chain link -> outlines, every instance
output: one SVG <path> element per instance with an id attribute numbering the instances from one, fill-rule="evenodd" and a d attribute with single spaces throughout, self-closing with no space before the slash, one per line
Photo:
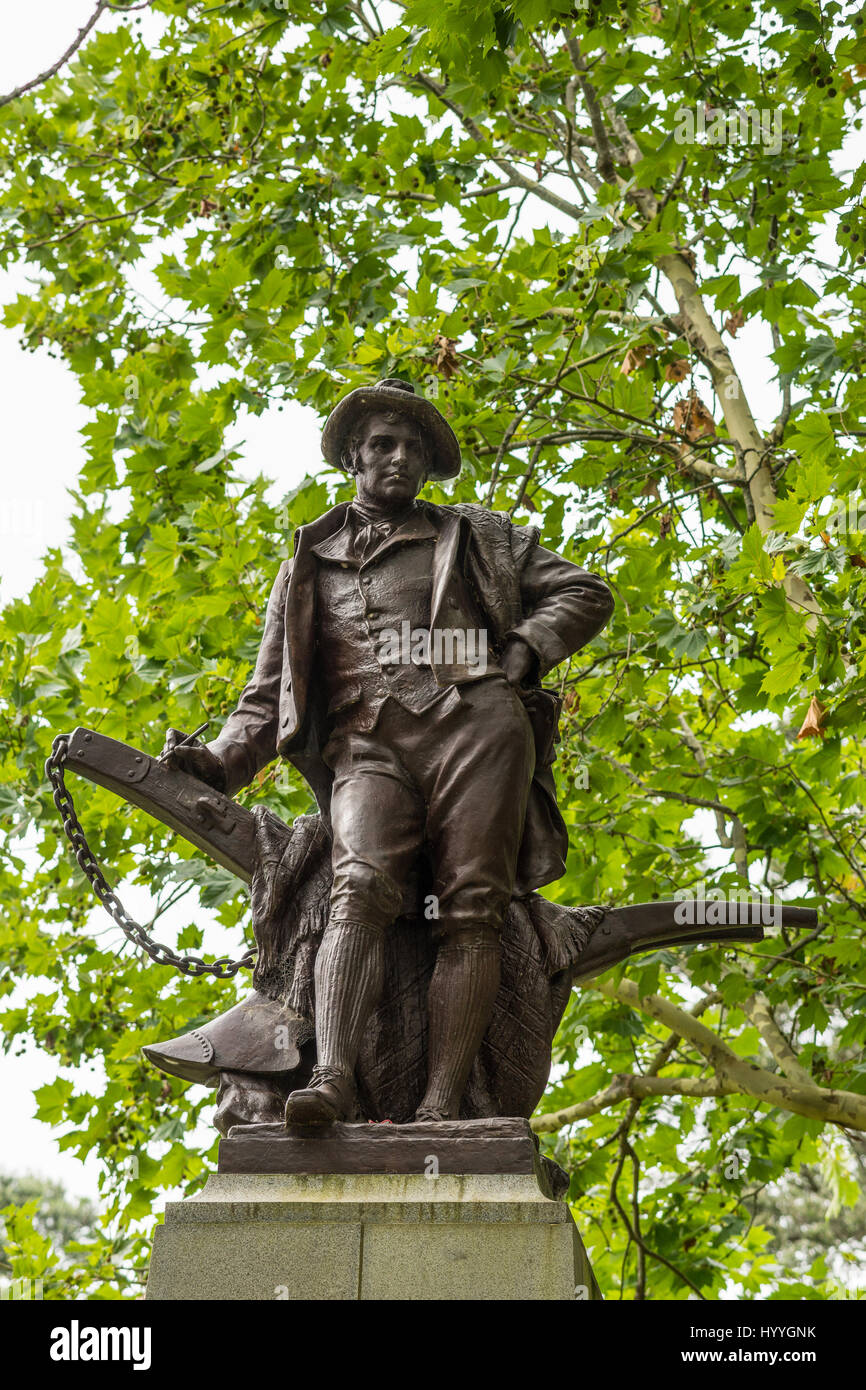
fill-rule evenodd
<path id="1" fill-rule="evenodd" d="M 224 955 L 211 963 L 195 955 L 180 955 L 167 945 L 158 942 L 130 916 L 105 878 L 94 855 L 89 846 L 75 810 L 72 796 L 65 783 L 65 766 L 68 750 L 68 736 L 60 735 L 53 740 L 52 752 L 45 765 L 45 773 L 52 786 L 53 800 L 62 819 L 64 830 L 72 846 L 77 862 L 100 902 L 133 945 L 143 950 L 156 963 L 170 965 L 185 975 L 197 977 L 209 973 L 218 978 L 231 978 L 242 968 L 251 968 L 256 952 L 248 951 L 239 959 L 234 961 Z"/>

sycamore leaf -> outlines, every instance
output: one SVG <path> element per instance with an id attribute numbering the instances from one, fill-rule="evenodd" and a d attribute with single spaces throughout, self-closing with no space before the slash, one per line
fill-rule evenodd
<path id="1" fill-rule="evenodd" d="M 674 657 L 679 658 L 694 659 L 700 655 L 706 645 L 706 633 L 699 629 L 684 628 L 669 610 L 665 610 L 654 618 L 651 625 L 656 632 L 659 645 L 669 650 Z"/>
<path id="2" fill-rule="evenodd" d="M 673 427 L 691 442 L 705 436 L 715 435 L 715 423 L 712 416 L 694 389 L 687 397 L 680 400 L 674 405 L 672 419 Z"/>
<path id="3" fill-rule="evenodd" d="M 808 508 L 808 502 L 799 500 L 792 497 L 785 497 L 776 501 L 773 511 L 773 528 L 790 536 L 796 534 L 799 529 L 804 516 Z"/>
<path id="4" fill-rule="evenodd" d="M 754 522 L 743 535 L 740 544 L 740 553 L 730 566 L 727 576 L 729 584 L 740 584 L 748 590 L 757 590 L 772 582 L 772 561 L 764 547 L 764 539 L 759 528 Z"/>
<path id="5" fill-rule="evenodd" d="M 729 333 L 731 337 L 735 338 L 738 330 L 745 324 L 745 316 L 742 310 L 738 308 L 726 318 L 723 331 Z"/>
<path id="6" fill-rule="evenodd" d="M 820 464 L 829 459 L 835 451 L 835 437 L 827 416 L 822 411 L 803 415 L 797 422 L 796 429 L 786 441 L 788 447 L 800 453 L 804 463 Z"/>
<path id="7" fill-rule="evenodd" d="M 760 689 L 771 696 L 788 695 L 798 688 L 801 682 L 805 663 L 804 656 L 797 647 L 782 646 L 773 651 L 770 669 L 763 678 Z"/>
<path id="8" fill-rule="evenodd" d="M 37 1115 L 48 1123 L 54 1125 L 61 1123 L 67 1116 L 67 1106 L 74 1089 L 72 1081 L 59 1076 L 52 1082 L 37 1088 L 34 1094 L 38 1104 Z"/>
<path id="9" fill-rule="evenodd" d="M 641 345 L 628 349 L 622 362 L 620 370 L 624 375 L 629 376 L 644 366 L 648 357 L 652 352 L 651 345 Z"/>
<path id="10" fill-rule="evenodd" d="M 798 739 L 814 737 L 824 737 L 824 732 L 822 726 L 825 709 L 814 695 L 810 700 L 808 709 L 802 725 L 797 735 Z"/>
<path id="11" fill-rule="evenodd" d="M 433 369 L 440 374 L 448 381 L 458 372 L 460 358 L 456 350 L 456 341 L 441 334 L 437 334 L 434 340 L 435 355 L 432 361 Z"/>
<path id="12" fill-rule="evenodd" d="M 685 379 L 689 375 L 691 368 L 691 364 L 687 358 L 681 358 L 667 364 L 664 375 L 667 382 L 678 383 Z"/>

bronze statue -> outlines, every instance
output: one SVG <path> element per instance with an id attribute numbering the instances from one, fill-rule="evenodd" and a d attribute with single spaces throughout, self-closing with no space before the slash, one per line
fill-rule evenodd
<path id="1" fill-rule="evenodd" d="M 426 480 L 456 477 L 461 465 L 459 445 L 444 416 L 406 382 L 390 379 L 349 393 L 330 415 L 322 435 L 325 458 L 354 476 L 357 495 L 296 532 L 294 558 L 282 566 L 272 588 L 256 670 L 217 739 L 203 746 L 170 729 L 159 760 L 85 729 L 57 739 L 47 767 L 67 831 L 101 899 L 136 945 L 190 973 L 231 973 L 252 958 L 226 965 L 178 957 L 127 917 L 89 851 L 63 780 L 64 763 L 150 811 L 250 882 L 257 955 L 252 992 L 230 1011 L 179 1038 L 143 1050 L 165 1072 L 218 1087 L 217 1128 L 285 1125 L 302 1135 L 342 1121 L 371 1120 L 425 1126 L 531 1115 L 547 1085 L 552 1041 L 573 986 L 635 952 L 686 943 L 761 939 L 761 920 L 684 930 L 670 901 L 605 910 L 552 904 L 535 891 L 562 875 L 568 843 L 551 775 L 560 701 L 542 682 L 549 672 L 603 629 L 615 606 L 606 583 L 539 545 L 537 532 L 477 505 L 436 506 L 417 498 Z M 232 796 L 279 756 L 298 767 L 315 794 L 320 812 L 287 826 L 263 806 L 248 812 Z M 784 907 L 786 925 L 814 924 L 812 910 Z"/>
<path id="2" fill-rule="evenodd" d="M 256 672 L 218 738 L 210 745 L 169 747 L 166 761 L 231 794 L 280 754 L 294 762 L 314 789 L 331 837 L 330 915 L 315 960 L 316 1063 L 306 1085 L 290 1092 L 285 1111 L 287 1123 L 322 1123 L 350 1117 L 355 1111 L 354 1072 L 365 1028 L 384 991 L 385 939 L 404 906 L 405 884 L 427 856 L 432 910 L 423 928 L 437 940 L 436 961 L 428 991 L 428 1076 L 415 1119 L 455 1119 L 500 986 L 501 927 L 516 886 L 522 896 L 561 875 L 568 844 L 555 804 L 549 765 L 557 706 L 539 685 L 546 673 L 598 633 L 611 616 L 614 601 L 604 582 L 538 545 L 537 534 L 476 506 L 440 507 L 416 500 L 427 478 L 452 479 L 460 470 L 460 447 L 443 415 L 404 381 L 390 380 L 351 392 L 330 415 L 322 437 L 325 457 L 354 475 L 357 498 L 330 511 L 297 534 L 294 560 L 282 566 L 272 590 Z"/>

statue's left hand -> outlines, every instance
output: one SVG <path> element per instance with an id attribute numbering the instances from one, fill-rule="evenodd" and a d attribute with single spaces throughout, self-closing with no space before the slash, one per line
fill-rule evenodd
<path id="1" fill-rule="evenodd" d="M 536 663 L 536 656 L 532 649 L 520 638 L 511 636 L 506 643 L 500 663 L 509 683 L 516 687 L 520 686 L 532 671 Z"/>

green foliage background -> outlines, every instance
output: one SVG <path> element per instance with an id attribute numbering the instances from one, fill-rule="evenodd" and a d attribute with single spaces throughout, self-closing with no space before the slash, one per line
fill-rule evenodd
<path id="1" fill-rule="evenodd" d="M 299 400 L 324 415 L 349 387 L 399 373 L 438 399 L 464 446 L 464 475 L 435 501 L 479 500 L 543 524 L 543 542 L 608 577 L 619 601 L 611 627 L 558 674 L 568 704 L 557 776 L 573 849 L 555 898 L 574 903 L 643 901 L 711 882 L 726 892 L 751 884 L 819 907 L 821 930 L 805 939 L 775 933 L 750 950 L 658 953 L 575 995 L 557 1042 L 555 1079 L 542 1111 L 586 1110 L 543 1140 L 573 1175 L 571 1193 L 600 1283 L 610 1297 L 828 1296 L 840 1270 L 826 1251 L 786 1274 L 755 1205 L 803 1164 L 822 1165 L 824 1192 L 837 1209 L 856 1203 L 866 1115 L 864 929 L 864 580 L 862 407 L 864 399 L 863 168 L 851 169 L 866 70 L 863 13 L 849 4 L 778 0 L 773 6 L 548 0 L 439 0 L 194 4 L 155 0 L 146 14 L 108 15 L 56 77 L 0 108 L 0 264 L 25 263 L 33 284 L 4 313 L 29 350 L 63 354 L 90 413 L 67 554 L 52 550 L 32 592 L 0 613 L 0 812 L 7 838 L 0 862 L 3 1024 L 7 1046 L 36 1045 L 67 1067 L 104 1055 L 109 1084 L 91 1095 L 63 1077 L 36 1093 L 40 1119 L 73 1124 L 62 1145 L 103 1160 L 103 1227 L 46 1294 L 134 1295 L 161 1191 L 200 1186 L 215 1157 L 190 1138 L 208 1095 L 157 1075 L 141 1061 L 140 1045 L 181 1032 L 233 1002 L 237 987 L 144 965 L 95 925 L 84 879 L 68 855 L 41 769 L 55 733 L 83 724 L 153 750 L 168 723 L 187 728 L 228 713 L 257 649 L 265 597 L 295 528 L 347 493 L 341 479 L 319 472 L 274 506 L 265 493 L 282 460 L 256 460 L 264 475 L 244 483 L 226 441 L 239 414 Z M 81 786 L 82 818 L 112 880 L 130 876 L 170 899 L 191 892 L 181 946 L 201 948 L 195 898 L 241 935 L 246 904 L 234 881 L 111 794 Z M 742 1086 L 713 1093 L 725 1068 L 644 1006 L 652 993 L 702 1018 L 736 1056 L 798 1081 L 801 1101 L 769 1103 Z M 678 144 L 672 136 L 679 110 L 782 111 L 783 143 Z M 728 361 L 740 313 L 778 398 L 778 413 L 756 443 L 746 415 L 750 386 Z M 307 788 L 275 769 L 245 794 L 291 817 L 309 808 Z M 595 1104 L 616 1075 L 656 1074 L 668 1093 Z M 21 1218 L 15 1272 L 38 1277 L 51 1258 Z M 152 268 L 167 303 L 157 310 L 135 287 L 142 266 Z M 813 696 L 824 709 L 821 735 L 796 738 Z M 38 868 L 19 849 L 23 833 L 36 837 Z M 850 1094 L 843 1126 L 831 1097 Z"/>

